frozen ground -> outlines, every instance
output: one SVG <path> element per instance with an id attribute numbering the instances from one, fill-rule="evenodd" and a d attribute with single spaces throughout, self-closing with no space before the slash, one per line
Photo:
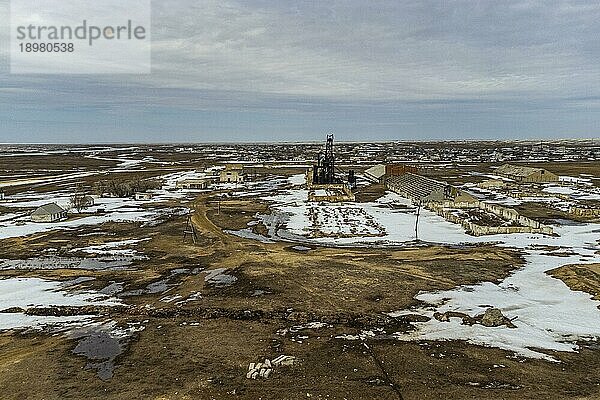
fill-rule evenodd
<path id="1" fill-rule="evenodd" d="M 113 306 L 121 304 L 118 300 L 112 299 L 102 294 L 88 291 L 83 291 L 72 293 L 66 291 L 64 283 L 34 278 L 10 278 L 0 280 L 0 310 L 5 311 L 11 308 L 17 308 L 26 309 L 38 307 L 61 306 L 85 306 L 94 305 Z M 0 330 L 29 328 L 40 329 L 50 326 L 59 326 L 63 328 L 70 326 L 81 326 L 92 321 L 92 316 L 55 317 L 51 316 L 39 316 L 27 315 L 21 312 L 12 313 L 0 312 Z"/>
<path id="2" fill-rule="evenodd" d="M 478 285 L 464 286 L 448 291 L 419 294 L 416 298 L 426 304 L 422 308 L 410 310 L 399 310 L 391 315 L 420 314 L 431 318 L 428 322 L 416 323 L 416 330 L 408 334 L 396 334 L 398 340 L 465 340 L 471 343 L 506 349 L 523 356 L 554 360 L 543 350 L 576 351 L 578 340 L 600 338 L 600 302 L 592 300 L 589 294 L 570 290 L 562 281 L 551 277 L 545 272 L 564 265 L 575 264 L 600 263 L 600 224 L 580 224 L 554 227 L 557 237 L 531 234 L 497 235 L 478 237 L 467 235 L 462 227 L 448 222 L 430 211 L 422 210 L 419 226 L 421 240 L 446 244 L 472 244 L 484 242 L 496 242 L 498 246 L 520 249 L 525 253 L 525 266 L 500 283 L 486 282 Z M 414 208 L 404 209 L 393 205 L 407 205 L 406 200 L 390 193 L 373 203 L 333 204 L 314 205 L 306 201 L 306 190 L 291 190 L 270 198 L 277 213 L 285 215 L 283 228 L 309 242 L 348 245 L 400 245 L 414 239 Z M 385 229 L 385 236 L 336 238 L 328 237 L 309 237 L 308 233 L 313 228 L 309 210 L 314 207 L 320 208 L 322 212 L 334 215 L 341 209 L 352 209 L 359 207 Z M 432 317 L 435 312 L 457 311 L 474 316 L 483 313 L 489 307 L 499 308 L 509 318 L 516 318 L 514 322 L 517 328 L 500 327 L 492 328 L 479 325 L 462 325 L 460 318 L 452 318 L 450 322 L 441 322 Z M 323 225 L 320 230 L 343 233 L 347 229 L 338 218 L 319 220 Z M 558 246 L 560 251 L 541 250 L 540 246 Z M 368 219 L 352 221 L 360 225 Z M 565 250 L 572 254 L 565 258 Z"/>
<path id="3" fill-rule="evenodd" d="M 566 212 L 573 206 L 577 205 L 579 201 L 600 201 L 600 188 L 593 187 L 591 178 L 581 178 L 561 176 L 559 183 L 544 184 L 539 195 L 515 198 L 503 191 L 490 188 L 486 189 L 478 187 L 475 183 L 468 183 L 461 186 L 470 192 L 480 199 L 492 203 L 508 206 L 514 206 L 529 202 L 544 203 L 552 208 Z M 476 173 L 471 173 L 471 175 L 482 176 L 494 179 L 500 179 L 501 177 Z"/>
<path id="4" fill-rule="evenodd" d="M 585 188 L 568 186 L 564 186 L 548 185 L 542 191 L 553 194 L 559 194 L 566 195 L 576 200 L 600 200 L 600 188 L 590 188 L 592 187 Z"/>
<path id="5" fill-rule="evenodd" d="M 151 191 L 153 197 L 148 200 L 134 200 L 130 198 L 95 197 L 95 204 L 78 213 L 73 209 L 69 210 L 70 220 L 51 223 L 36 223 L 31 221 L 29 212 L 11 213 L 0 219 L 0 239 L 22 237 L 53 230 L 65 230 L 77 228 L 82 226 L 97 225 L 110 222 L 139 222 L 152 224 L 167 212 L 180 212 L 177 210 L 160 204 L 170 200 L 181 200 L 194 197 L 198 193 L 186 190 L 175 190 L 175 185 L 178 180 L 197 176 L 197 172 L 180 172 L 163 176 L 166 185 L 161 189 Z M 25 209 L 33 209 L 53 201 L 64 208 L 69 208 L 70 197 L 71 193 L 63 190 L 49 193 L 43 193 L 27 192 L 16 194 L 1 203 L 3 207 Z"/>
<path id="6" fill-rule="evenodd" d="M 264 198 L 274 203 L 272 208 L 276 214 L 282 216 L 277 221 L 285 231 L 303 238 L 308 242 L 342 245 L 370 244 L 387 245 L 396 245 L 415 240 L 415 214 L 414 209 L 407 200 L 393 193 L 389 193 L 375 202 L 365 203 L 316 203 L 307 201 L 308 190 L 286 190 L 281 194 Z M 451 223 L 429 210 L 421 210 L 419 225 L 419 239 L 427 242 L 464 241 L 470 238 L 460 226 Z M 266 226 L 272 223 L 273 217 L 262 219 Z"/>
<path id="7" fill-rule="evenodd" d="M 93 215 L 71 220 L 52 223 L 39 223 L 31 222 L 29 216 L 21 217 L 6 223 L 0 223 L 0 239 L 4 239 L 18 237 L 22 237 L 53 230 L 70 229 L 88 225 L 97 225 L 109 222 L 151 222 L 157 214 L 152 211 L 146 211 L 135 208 L 132 209 L 123 209 L 103 215 Z"/>
<path id="8" fill-rule="evenodd" d="M 105 243 L 101 245 L 90 246 L 83 248 L 76 248 L 69 251 L 74 252 L 80 251 L 85 253 L 103 255 L 130 255 L 132 256 L 138 254 L 137 250 L 129 248 L 129 246 L 135 245 L 141 242 L 146 241 L 151 239 L 147 238 L 145 239 L 134 239 L 112 242 Z"/>
<path id="9" fill-rule="evenodd" d="M 474 343 L 503 348 L 524 356 L 549 359 L 554 359 L 538 350 L 574 351 L 578 348 L 576 341 L 580 339 L 591 339 L 600 337 L 600 302 L 592 300 L 589 294 L 570 290 L 563 282 L 550 276 L 545 272 L 564 265 L 577 264 L 600 263 L 599 246 L 600 224 L 584 224 L 576 226 L 555 227 L 561 237 L 529 236 L 525 235 L 499 236 L 502 245 L 522 249 L 527 253 L 525 266 L 499 284 L 488 282 L 472 286 L 465 286 L 454 290 L 419 294 L 416 298 L 426 303 L 424 307 L 413 310 L 402 310 L 391 315 L 416 313 L 432 317 L 434 312 L 458 311 L 474 316 L 482 313 L 489 307 L 500 308 L 508 318 L 515 318 L 516 330 L 505 327 L 488 328 L 481 325 L 462 325 L 460 319 L 452 318 L 450 322 L 440 322 L 433 318 L 426 323 L 417 323 L 417 330 L 407 335 L 396 335 L 400 340 L 434 340 L 459 339 Z M 539 245 L 560 246 L 560 250 L 574 252 L 570 256 L 539 250 Z"/>

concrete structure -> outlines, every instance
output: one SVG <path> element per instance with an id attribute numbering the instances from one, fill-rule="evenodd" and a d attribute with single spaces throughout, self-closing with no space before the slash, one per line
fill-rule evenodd
<path id="1" fill-rule="evenodd" d="M 243 165 L 239 164 L 227 164 L 225 170 L 221 171 L 219 179 L 221 183 L 245 183 L 246 178 L 244 171 Z"/>
<path id="2" fill-rule="evenodd" d="M 67 211 L 62 208 L 55 203 L 51 203 L 42 206 L 36 209 L 31 215 L 32 221 L 37 222 L 54 222 L 62 220 L 67 218 Z"/>
<path id="3" fill-rule="evenodd" d="M 475 236 L 498 234 L 527 233 L 539 233 L 549 235 L 554 235 L 552 226 L 544 225 L 537 221 L 521 215 L 515 210 L 498 205 L 477 201 L 473 203 L 464 203 L 458 202 L 446 201 L 441 203 L 429 203 L 428 207 L 449 221 L 463 226 L 467 232 Z M 507 222 L 500 226 L 493 226 L 481 225 L 464 217 L 459 216 L 453 212 L 458 209 L 477 209 L 494 215 Z"/>
<path id="4" fill-rule="evenodd" d="M 569 208 L 569 213 L 577 217 L 594 218 L 600 218 L 600 208 L 596 207 L 580 205 L 581 206 L 573 206 Z"/>
<path id="5" fill-rule="evenodd" d="M 505 181 L 493 179 L 489 179 L 484 181 L 477 184 L 477 187 L 484 189 L 501 189 L 506 187 L 507 185 Z"/>
<path id="6" fill-rule="evenodd" d="M 427 177 L 410 173 L 407 173 L 401 176 L 391 177 L 386 180 L 386 188 L 410 200 L 414 203 L 423 205 L 449 221 L 462 225 L 469 234 L 477 236 L 492 234 L 525 233 L 539 233 L 553 235 L 552 228 L 529 218 L 520 215 L 517 211 L 494 204 L 489 204 L 478 200 L 473 196 L 466 192 L 444 182 L 437 181 Z M 461 210 L 477 210 L 494 216 L 500 220 L 500 224 L 493 226 L 483 225 L 472 220 L 468 212 L 464 213 L 455 212 Z"/>
<path id="7" fill-rule="evenodd" d="M 417 174 L 419 169 L 415 166 L 408 165 L 404 164 L 387 164 L 386 167 L 386 176 L 388 177 L 395 176 L 399 176 L 403 175 L 407 173 Z"/>
<path id="8" fill-rule="evenodd" d="M 387 178 L 394 176 L 400 176 L 409 173 L 417 174 L 418 170 L 418 167 L 402 164 L 379 164 L 375 166 L 370 168 L 365 171 L 365 177 L 369 180 L 376 183 L 384 183 Z"/>
<path id="9" fill-rule="evenodd" d="M 517 182 L 526 183 L 541 183 L 558 182 L 559 178 L 557 175 L 543 168 L 536 168 L 507 164 L 505 164 L 496 169 L 495 173 L 502 176 L 509 178 Z"/>
<path id="10" fill-rule="evenodd" d="M 191 179 L 185 179 L 177 182 L 176 188 L 181 189 L 186 189 L 199 190 L 208 188 L 210 184 L 210 180 L 203 178 L 193 178 Z"/>
<path id="11" fill-rule="evenodd" d="M 412 173 L 405 173 L 404 175 L 398 176 L 393 176 L 386 179 L 386 187 L 390 190 L 410 200 L 414 203 L 424 203 L 450 201 L 465 203 L 470 203 L 478 201 L 473 196 L 444 182 L 437 181 L 433 179 Z"/>
<path id="12" fill-rule="evenodd" d="M 331 184 L 314 184 L 313 179 L 314 174 L 312 167 L 306 171 L 306 179 L 308 190 L 309 188 L 308 200 L 314 202 L 351 202 L 355 201 L 355 197 L 349 184 L 345 183 Z"/>
<path id="13" fill-rule="evenodd" d="M 308 200 L 312 202 L 354 202 L 356 199 L 350 188 L 347 184 L 324 184 L 322 185 L 312 185 L 308 195 Z"/>

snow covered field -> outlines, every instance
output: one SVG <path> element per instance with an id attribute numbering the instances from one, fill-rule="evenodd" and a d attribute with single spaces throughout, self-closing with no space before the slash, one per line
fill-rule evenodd
<path id="1" fill-rule="evenodd" d="M 390 315 L 419 314 L 432 318 L 427 322 L 415 323 L 417 330 L 408 334 L 395 334 L 399 340 L 465 340 L 471 343 L 501 348 L 523 356 L 553 360 L 544 350 L 576 351 L 578 340 L 600 338 L 600 302 L 593 300 L 589 294 L 570 290 L 563 282 L 548 275 L 546 271 L 570 264 L 600 263 L 600 224 L 584 224 L 554 226 L 559 237 L 530 234 L 497 235 L 478 237 L 467 235 L 462 227 L 448 222 L 428 210 L 422 210 L 419 225 L 419 238 L 425 241 L 447 244 L 472 244 L 495 241 L 499 246 L 521 249 L 525 254 L 526 265 L 500 283 L 488 282 L 441 292 L 420 293 L 416 298 L 426 304 L 421 309 L 399 310 Z M 268 198 L 273 204 L 273 209 L 285 216 L 283 229 L 301 237 L 307 242 L 346 245 L 400 245 L 415 238 L 414 228 L 415 217 L 413 208 L 405 209 L 393 206 L 408 205 L 407 201 L 394 194 L 388 194 L 374 203 L 331 204 L 315 205 L 307 202 L 305 190 L 291 190 Z M 349 228 L 336 216 L 344 209 L 355 210 L 358 206 L 367 217 L 350 221 L 365 230 L 370 218 L 384 229 L 385 234 L 380 237 L 373 235 L 336 238 L 327 236 L 312 238 L 309 234 L 315 223 L 310 218 L 310 210 L 314 208 L 334 217 L 317 220 L 320 231 L 343 235 Z M 509 318 L 516 318 L 513 323 L 517 328 L 462 325 L 460 318 L 451 318 L 451 322 L 441 322 L 432 317 L 435 312 L 457 311 L 473 316 L 481 314 L 490 307 L 499 308 Z M 557 246 L 562 254 L 540 250 L 540 246 Z M 566 258 L 564 251 L 573 252 Z"/>
<path id="2" fill-rule="evenodd" d="M 420 309 L 399 311 L 391 315 L 416 313 L 432 317 L 434 312 L 458 311 L 474 316 L 482 313 L 489 307 L 500 308 L 508 318 L 517 317 L 513 322 L 518 328 L 497 327 L 491 328 L 480 325 L 462 325 L 460 319 L 452 318 L 450 322 L 441 322 L 433 318 L 427 322 L 417 324 L 417 330 L 407 335 L 397 334 L 400 340 L 432 340 L 461 339 L 472 343 L 492 346 L 512 351 L 522 356 L 549 359 L 553 358 L 537 350 L 577 351 L 576 341 L 580 339 L 591 339 L 600 337 L 600 302 L 592 300 L 589 294 L 570 290 L 563 282 L 546 274 L 549 270 L 571 264 L 600 263 L 599 249 L 600 224 L 583 224 L 585 225 L 555 227 L 561 237 L 514 235 L 497 237 L 506 246 L 522 249 L 527 253 L 525 266 L 499 284 L 488 282 L 477 285 L 460 287 L 454 290 L 419 294 L 416 298 L 428 304 Z M 559 246 L 563 250 L 573 251 L 574 255 L 568 256 L 543 252 L 533 245 Z"/>
<path id="3" fill-rule="evenodd" d="M 28 213 L 11 213 L 0 220 L 0 239 L 22 237 L 53 230 L 64 230 L 73 229 L 83 226 L 99 225 L 110 222 L 134 222 L 151 223 L 157 220 L 166 212 L 178 212 L 182 211 L 158 206 L 165 201 L 190 199 L 197 195 L 197 191 L 183 190 L 174 190 L 177 180 L 198 176 L 195 171 L 168 174 L 161 177 L 165 183 L 163 188 L 151 191 L 153 198 L 146 200 L 134 200 L 130 198 L 95 197 L 95 205 L 84 209 L 80 218 L 51 223 L 36 223 L 31 221 Z M 15 194 L 8 200 L 2 202 L 2 206 L 10 208 L 35 208 L 53 202 L 64 208 L 70 208 L 70 193 L 66 191 L 57 191 L 48 193 L 27 192 Z M 73 217 L 79 214 L 71 208 L 70 213 Z M 96 215 L 99 211 L 103 211 Z"/>
<path id="4" fill-rule="evenodd" d="M 408 201 L 393 193 L 389 193 L 375 202 L 365 203 L 315 203 L 307 201 L 308 190 L 292 189 L 276 195 L 263 198 L 273 203 L 272 208 L 284 221 L 285 230 L 315 244 L 322 243 L 341 245 L 374 244 L 383 245 L 400 245 L 415 240 L 415 210 Z M 447 221 L 433 212 L 422 209 L 419 221 L 419 239 L 427 242 L 442 243 L 448 240 L 458 243 L 468 241 L 471 237 L 465 233 L 463 228 Z M 270 224 L 269 218 L 262 218 L 266 226 Z"/>
<path id="5" fill-rule="evenodd" d="M 7 310 L 11 308 L 18 308 L 25 309 L 38 307 L 61 306 L 87 306 L 91 305 L 102 306 L 114 306 L 122 304 L 118 301 L 102 294 L 88 291 L 82 291 L 74 293 L 70 293 L 64 290 L 65 283 L 34 278 L 10 278 L 0 280 L 0 310 Z M 0 330 L 31 328 L 40 329 L 50 326 L 58 326 L 62 328 L 80 326 L 92 322 L 92 316 L 71 316 L 65 317 L 43 316 L 34 316 L 18 312 L 16 313 L 0 313 Z"/>

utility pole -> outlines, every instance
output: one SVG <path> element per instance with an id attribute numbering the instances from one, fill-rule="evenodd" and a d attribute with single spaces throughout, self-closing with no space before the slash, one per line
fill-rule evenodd
<path id="1" fill-rule="evenodd" d="M 418 225 L 420 213 L 421 206 L 421 202 L 419 199 L 418 203 L 418 207 L 417 210 L 415 226 L 415 234 L 417 242 L 419 240 L 418 233 Z"/>
<path id="2" fill-rule="evenodd" d="M 186 240 L 188 235 L 192 236 L 193 243 L 196 244 L 198 240 L 198 239 L 195 227 L 192 221 L 192 214 L 191 212 L 188 216 L 185 229 L 184 230 L 184 243 Z"/>

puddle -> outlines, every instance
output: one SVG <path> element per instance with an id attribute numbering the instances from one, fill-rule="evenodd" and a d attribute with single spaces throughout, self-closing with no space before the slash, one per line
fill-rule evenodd
<path id="1" fill-rule="evenodd" d="M 192 273 L 191 272 L 191 270 L 187 268 L 179 268 L 171 271 L 171 275 L 188 274 Z"/>
<path id="2" fill-rule="evenodd" d="M 205 282 L 212 285 L 216 287 L 221 287 L 228 286 L 236 282 L 237 278 L 233 275 L 225 274 L 227 270 L 226 268 L 220 268 L 208 271 L 207 270 L 207 274 L 205 278 Z"/>
<path id="3" fill-rule="evenodd" d="M 83 338 L 77 345 L 73 351 L 74 354 L 85 356 L 89 361 L 85 368 L 97 370 L 98 377 L 103 380 L 110 380 L 113 376 L 113 372 L 115 367 L 114 362 L 115 358 L 123 351 L 118 339 L 105 332 L 93 333 L 88 336 Z"/>
<path id="4" fill-rule="evenodd" d="M 149 294 L 163 293 L 164 292 L 168 290 L 173 285 L 169 285 L 168 280 L 169 279 L 165 279 L 160 281 L 151 283 L 147 286 L 145 292 Z"/>
<path id="5" fill-rule="evenodd" d="M 88 361 L 86 365 L 86 369 L 95 370 L 98 377 L 104 381 L 112 379 L 116 367 L 115 360 L 119 356 L 124 352 L 135 333 L 142 331 L 144 328 L 140 323 L 130 323 L 124 328 L 117 328 L 115 322 L 108 322 L 103 324 L 79 329 L 70 333 L 71 338 L 79 340 L 72 352 L 76 355 L 85 357 Z"/>
<path id="6" fill-rule="evenodd" d="M 110 296 L 112 296 L 122 292 L 124 288 L 124 284 L 122 283 L 112 282 L 107 286 L 99 291 L 101 293 Z"/>
<path id="7" fill-rule="evenodd" d="M 307 252 L 313 250 L 313 249 L 308 247 L 297 245 L 299 246 L 293 246 L 292 249 L 296 251 L 303 252 Z"/>

